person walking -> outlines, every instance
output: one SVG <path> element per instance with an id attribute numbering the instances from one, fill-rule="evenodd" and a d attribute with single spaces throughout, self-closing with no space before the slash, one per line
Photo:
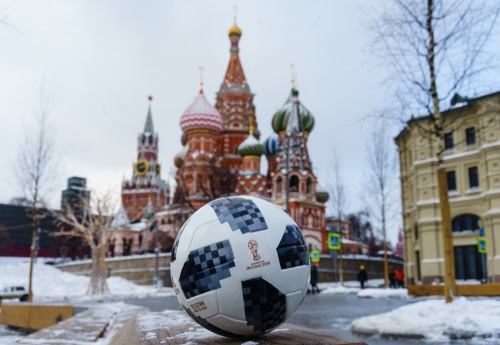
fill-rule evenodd
<path id="1" fill-rule="evenodd" d="M 357 280 L 361 283 L 360 284 L 361 289 L 364 289 L 365 285 L 365 283 L 368 279 L 367 273 L 364 265 L 360 265 L 360 269 L 357 276 Z"/>
<path id="2" fill-rule="evenodd" d="M 395 271 L 392 267 L 389 273 L 389 287 L 392 288 L 396 288 L 397 286 L 396 272 Z"/>
<path id="3" fill-rule="evenodd" d="M 404 288 L 405 284 L 404 283 L 404 272 L 401 266 L 398 266 L 396 272 L 396 276 L 397 284 L 399 288 Z"/>
<path id="4" fill-rule="evenodd" d="M 311 275 L 310 280 L 311 290 L 312 294 L 319 293 L 320 291 L 317 285 L 318 279 L 318 273 L 317 264 L 313 264 L 311 267 Z"/>

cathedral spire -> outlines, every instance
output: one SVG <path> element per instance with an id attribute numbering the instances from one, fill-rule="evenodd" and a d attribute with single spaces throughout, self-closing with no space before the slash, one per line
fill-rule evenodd
<path id="1" fill-rule="evenodd" d="M 239 57 L 239 41 L 241 37 L 242 33 L 241 29 L 236 25 L 236 16 L 235 18 L 233 26 L 229 29 L 228 33 L 231 44 L 230 51 L 230 59 L 228 67 L 222 84 L 220 90 L 221 93 L 226 92 L 235 92 L 250 93 L 250 89 L 247 83 Z"/>
<path id="2" fill-rule="evenodd" d="M 154 133 L 154 129 L 151 111 L 151 105 L 153 98 L 152 96 L 148 96 L 149 104 L 148 112 L 144 128 L 144 133 Z"/>

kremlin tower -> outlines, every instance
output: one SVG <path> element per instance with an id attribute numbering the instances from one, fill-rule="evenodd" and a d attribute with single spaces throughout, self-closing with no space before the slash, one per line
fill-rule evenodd
<path id="1" fill-rule="evenodd" d="M 154 130 L 151 109 L 152 96 L 148 98 L 150 103 L 143 132 L 138 135 L 137 142 L 137 160 L 133 166 L 133 174 L 131 179 L 122 181 L 122 203 L 128 217 L 132 222 L 141 220 L 147 207 L 149 199 L 152 203 L 153 207 L 156 212 L 160 211 L 164 205 L 168 204 L 170 191 L 168 183 L 161 179 L 161 167 L 158 161 L 158 135 Z"/>

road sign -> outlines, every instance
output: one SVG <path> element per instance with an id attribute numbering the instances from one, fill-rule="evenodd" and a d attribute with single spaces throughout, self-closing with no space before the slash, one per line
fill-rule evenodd
<path id="1" fill-rule="evenodd" d="M 312 250 L 310 254 L 311 260 L 311 262 L 315 263 L 319 263 L 320 259 L 320 251 L 318 250 Z"/>
<path id="2" fill-rule="evenodd" d="M 341 247 L 341 235 L 337 233 L 329 233 L 328 236 L 328 248 L 331 250 L 339 250 Z"/>
<path id="3" fill-rule="evenodd" d="M 478 237 L 478 252 L 484 254 L 488 253 L 487 252 L 486 242 L 486 238 L 484 237 Z"/>
<path id="4" fill-rule="evenodd" d="M 485 236 L 484 231 L 483 223 L 482 220 L 479 220 L 478 223 L 479 231 L 479 235 L 480 237 L 484 237 Z"/>

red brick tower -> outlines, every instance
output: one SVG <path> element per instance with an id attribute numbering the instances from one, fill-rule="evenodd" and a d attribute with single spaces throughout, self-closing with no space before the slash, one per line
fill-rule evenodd
<path id="1" fill-rule="evenodd" d="M 238 152 L 239 145 L 244 141 L 249 129 L 250 118 L 252 119 L 254 127 L 254 135 L 258 140 L 260 135 L 255 116 L 255 108 L 253 102 L 253 95 L 246 80 L 240 60 L 239 55 L 239 41 L 243 32 L 237 26 L 235 21 L 234 25 L 229 29 L 228 33 L 231 44 L 229 64 L 223 81 L 217 94 L 215 106 L 223 118 L 223 128 L 217 139 L 217 149 L 222 159 L 221 163 L 223 168 L 235 174 L 241 169 L 242 163 L 242 159 Z M 232 186 L 232 191 L 236 186 Z"/>
<path id="2" fill-rule="evenodd" d="M 301 229 L 310 250 L 317 249 L 327 253 L 326 240 L 327 233 L 325 219 L 325 203 L 328 198 L 328 194 L 317 191 L 317 179 L 312 170 L 312 164 L 309 158 L 307 147 L 308 136 L 314 126 L 314 119 L 311 113 L 298 100 L 299 93 L 292 81 L 292 89 L 289 97 L 282 108 L 275 113 L 272 120 L 273 130 L 279 135 L 280 149 L 276 154 L 276 165 L 274 171 L 271 175 L 272 181 L 272 202 L 288 207 L 290 216 L 295 220 Z"/>
<path id="3" fill-rule="evenodd" d="M 148 98 L 150 103 L 143 132 L 138 135 L 137 160 L 133 167 L 133 174 L 131 179 L 122 181 L 122 202 L 128 216 L 131 221 L 142 219 L 150 197 L 155 211 L 161 210 L 161 207 L 169 203 L 169 197 L 170 191 L 168 183 L 161 179 L 161 168 L 158 162 L 158 134 L 154 132 L 154 128 L 151 111 L 151 106 L 152 96 Z"/>
<path id="4" fill-rule="evenodd" d="M 250 121 L 250 125 L 249 134 L 245 140 L 238 146 L 238 151 L 243 160 L 243 165 L 239 175 L 235 193 L 238 194 L 258 196 L 264 198 L 268 198 L 266 179 L 260 172 L 260 163 L 261 157 L 264 152 L 264 147 L 253 135 L 253 130 L 252 121 Z"/>
<path id="5" fill-rule="evenodd" d="M 175 157 L 175 163 L 178 168 L 176 177 L 177 189 L 174 198 L 174 202 L 182 207 L 189 206 L 192 210 L 196 210 L 217 196 L 219 192 L 218 177 L 217 173 L 220 168 L 220 162 L 217 155 L 216 144 L 217 134 L 223 129 L 223 123 L 221 115 L 213 106 L 209 104 L 204 95 L 201 82 L 200 92 L 194 101 L 185 111 L 181 117 L 180 122 L 180 126 L 183 132 L 183 143 L 185 139 L 185 149 Z"/>

